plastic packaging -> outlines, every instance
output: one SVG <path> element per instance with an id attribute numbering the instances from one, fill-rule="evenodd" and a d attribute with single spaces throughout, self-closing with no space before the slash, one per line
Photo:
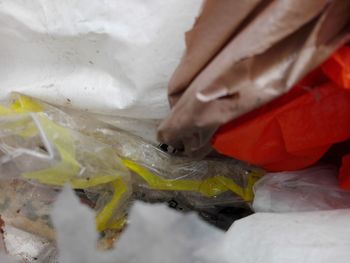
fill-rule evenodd
<path id="1" fill-rule="evenodd" d="M 10 105 L 0 107 L 0 174 L 1 194 L 0 213 L 5 222 L 34 234 L 53 240 L 54 234 L 50 221 L 49 214 L 51 206 L 61 187 L 68 183 L 75 189 L 79 189 L 83 193 L 82 198 L 96 210 L 96 226 L 99 231 L 114 230 L 119 231 L 125 222 L 125 212 L 131 193 L 129 171 L 123 164 L 111 147 L 70 128 L 74 122 L 70 117 L 59 110 L 25 96 L 15 95 Z M 59 119 L 60 123 L 55 122 L 54 119 Z"/>
<path id="2" fill-rule="evenodd" d="M 140 199 L 149 202 L 168 202 L 171 207 L 184 211 L 197 211 L 206 220 L 226 230 L 233 221 L 251 213 L 249 204 L 253 198 L 252 186 L 262 176 L 262 171 L 231 159 L 210 158 L 199 161 L 180 156 L 171 155 L 145 140 L 93 118 L 90 114 L 52 106 L 26 96 L 15 94 L 10 103 L 0 106 L 0 213 L 6 224 L 13 228 L 44 239 L 49 243 L 55 240 L 55 233 L 49 215 L 53 204 L 63 185 L 70 184 L 82 201 L 92 207 L 96 212 L 96 226 L 102 237 L 99 242 L 100 248 L 110 248 L 125 224 L 129 203 L 132 199 Z"/>
<path id="3" fill-rule="evenodd" d="M 305 170 L 299 171 L 267 174 L 255 184 L 254 188 L 255 192 L 255 196 L 253 204 L 253 209 L 257 212 L 295 212 L 340 209 L 350 208 L 350 192 L 340 188 L 337 179 L 337 168 L 332 166 L 317 166 Z"/>
<path id="4" fill-rule="evenodd" d="M 124 163 L 132 172 L 133 197 L 148 202 L 168 202 L 170 206 L 182 211 L 197 211 L 208 221 L 224 229 L 228 228 L 234 220 L 250 214 L 250 203 L 253 199 L 253 193 L 252 188 L 255 182 L 263 175 L 263 171 L 239 161 L 228 158 L 206 158 L 202 160 L 193 159 L 176 154 L 169 154 L 157 146 L 141 138 L 92 118 L 88 113 L 64 109 L 75 121 L 76 128 L 83 133 L 113 147 Z"/>
<path id="5" fill-rule="evenodd" d="M 154 145 L 140 138 L 116 129 L 104 128 L 88 131 L 89 127 L 84 127 L 85 131 L 91 132 L 93 136 L 112 146 L 122 159 L 124 164 L 132 171 L 133 192 L 134 198 L 148 202 L 168 202 L 170 206 L 182 211 L 197 211 L 208 221 L 224 229 L 228 228 L 234 220 L 250 214 L 250 203 L 253 199 L 253 193 L 252 188 L 255 182 L 263 175 L 263 171 L 233 159 L 225 158 L 206 158 L 202 160 L 197 160 L 177 155 L 170 155 Z"/>
<path id="6" fill-rule="evenodd" d="M 348 248 L 350 244 L 350 209 L 341 209 L 339 210 L 290 213 L 258 213 L 235 222 L 230 229 L 225 235 L 223 242 L 218 244 L 218 249 L 217 254 L 224 258 L 226 263 L 238 262 L 251 263 L 261 262 L 272 263 L 293 263 L 297 262 L 304 263 L 327 263 L 331 262 L 344 263 L 349 262 L 350 253 Z M 208 257 L 211 252 L 208 247 L 205 251 Z"/>

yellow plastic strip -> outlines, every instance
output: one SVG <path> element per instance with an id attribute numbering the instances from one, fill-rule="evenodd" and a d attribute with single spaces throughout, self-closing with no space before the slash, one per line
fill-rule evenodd
<path id="1" fill-rule="evenodd" d="M 253 172 L 249 174 L 247 185 L 246 187 L 247 191 L 245 191 L 245 196 L 246 200 L 252 201 L 254 198 L 254 196 L 253 187 L 258 180 L 264 175 L 262 172 L 258 173 L 259 172 Z"/>
<path id="2" fill-rule="evenodd" d="M 18 95 L 9 108 L 0 105 L 0 115 L 8 115 L 20 113 L 33 112 L 39 112 L 43 110 L 42 106 L 37 102 L 30 98 L 22 95 Z M 3 127 L 6 126 L 6 128 L 11 128 L 15 129 L 16 127 L 14 126 L 25 127 L 25 129 L 20 132 L 19 133 L 20 136 L 27 138 L 27 137 L 31 137 L 37 134 L 37 130 L 35 126 L 31 120 L 24 119 L 22 120 L 17 120 L 16 122 L 12 123 L 7 123 L 2 125 Z"/>
<path id="3" fill-rule="evenodd" d="M 227 190 L 227 188 L 221 184 L 218 184 L 216 178 L 210 178 L 202 181 L 198 180 L 181 180 L 165 179 L 158 176 L 134 162 L 130 160 L 125 159 L 121 161 L 123 161 L 124 165 L 134 172 L 142 177 L 148 184 L 152 189 L 164 190 L 183 191 L 192 191 L 199 192 L 207 196 L 214 196 L 219 194 Z"/>
<path id="4" fill-rule="evenodd" d="M 74 140 L 69 130 L 64 127 L 57 124 L 50 120 L 46 115 L 42 114 L 43 108 L 40 103 L 26 96 L 19 95 L 13 102 L 9 109 L 0 105 L 0 115 L 5 115 L 32 112 L 37 112 L 37 115 L 43 129 L 50 142 L 52 142 L 56 149 L 59 153 L 61 161 L 52 167 L 38 171 L 23 173 L 22 176 L 29 179 L 34 179 L 44 184 L 58 186 L 62 186 L 69 182 L 74 189 L 83 189 L 103 184 L 112 183 L 114 189 L 114 193 L 111 199 L 96 217 L 96 225 L 98 230 L 102 231 L 106 229 L 122 229 L 126 222 L 125 216 L 112 221 L 113 214 L 121 199 L 127 191 L 127 187 L 122 178 L 115 175 L 97 176 L 89 178 L 77 178 L 76 176 L 79 172 L 80 166 L 76 159 L 75 154 Z M 30 128 L 30 130 L 20 134 L 21 136 L 28 137 L 36 135 L 39 131 L 31 121 L 22 126 Z M 15 125 L 21 124 L 16 122 Z"/>
<path id="5" fill-rule="evenodd" d="M 235 183 L 232 179 L 222 176 L 217 176 L 203 180 L 182 179 L 178 180 L 168 179 L 161 178 L 143 167 L 132 161 L 127 159 L 123 160 L 124 165 L 137 174 L 143 178 L 152 189 L 162 190 L 185 191 L 191 191 L 198 192 L 206 196 L 212 197 L 222 193 L 229 190 L 241 197 L 246 201 L 251 201 L 253 197 L 252 185 L 258 180 L 258 176 L 252 173 L 252 174 L 248 176 L 248 185 L 244 188 Z"/>
<path id="6" fill-rule="evenodd" d="M 75 151 L 74 142 L 69 130 L 51 121 L 44 114 L 39 114 L 40 121 L 49 139 L 54 145 L 60 154 L 61 162 L 50 168 L 39 171 L 24 174 L 25 177 L 38 180 L 42 183 L 53 185 L 61 186 L 70 181 L 73 188 L 77 188 L 82 189 L 94 186 L 108 183 L 112 183 L 114 189 L 114 193 L 111 199 L 96 217 L 96 225 L 98 230 L 102 231 L 108 228 L 113 229 L 121 229 L 124 225 L 126 221 L 125 217 L 120 218 L 113 221 L 113 214 L 122 197 L 127 192 L 127 187 L 122 178 L 114 176 L 103 176 L 93 177 L 89 179 L 84 178 L 80 179 L 75 177 L 80 170 L 80 166 L 75 157 Z M 123 160 L 124 165 L 144 179 L 152 189 L 162 190 L 183 191 L 189 191 L 198 192 L 205 196 L 213 197 L 227 191 L 233 192 L 247 201 L 253 200 L 253 193 L 252 188 L 254 184 L 262 175 L 253 173 L 248 176 L 248 182 L 245 188 L 238 185 L 231 179 L 223 176 L 217 176 L 203 180 L 182 179 L 178 180 L 161 178 L 138 164 L 130 160 Z M 34 112 L 39 112 L 43 111 L 41 104 L 25 96 L 19 96 L 13 103 L 10 109 L 0 106 L 0 114 L 4 115 L 13 113 Z"/>
<path id="7" fill-rule="evenodd" d="M 42 112 L 43 110 L 41 104 L 26 96 L 20 95 L 18 95 L 9 108 L 0 105 L 0 115 L 7 115 L 16 113 L 35 112 Z"/>
<path id="8" fill-rule="evenodd" d="M 11 110 L 12 110 L 17 113 L 30 112 L 42 112 L 43 110 L 43 109 L 42 105 L 31 98 L 26 96 L 20 95 L 19 94 L 15 101 L 11 104 Z"/>
<path id="9" fill-rule="evenodd" d="M 13 111 L 13 110 L 7 108 L 0 105 L 0 115 L 7 115 L 15 113 Z"/>
<path id="10" fill-rule="evenodd" d="M 106 229 L 114 229 L 119 230 L 124 229 L 122 228 L 126 225 L 127 221 L 126 217 L 122 217 L 118 219 L 113 222 L 112 222 L 108 224 L 107 223 Z"/>
<path id="11" fill-rule="evenodd" d="M 33 172 L 24 173 L 23 176 L 30 179 L 35 179 L 45 184 L 61 186 L 70 181 L 77 175 L 80 170 L 80 166 L 75 157 L 75 153 L 74 142 L 69 130 L 57 124 L 50 120 L 44 115 L 38 114 L 39 120 L 44 131 L 50 142 L 52 142 L 59 153 L 61 161 L 55 165 L 49 168 Z"/>
<path id="12" fill-rule="evenodd" d="M 102 231 L 108 228 L 110 221 L 113 216 L 115 209 L 118 205 L 122 197 L 127 190 L 127 187 L 125 183 L 122 179 L 121 177 L 120 177 L 115 180 L 112 184 L 114 188 L 114 193 L 111 199 L 99 213 L 97 214 L 96 219 L 96 223 L 97 229 L 98 231 Z M 121 220 L 116 222 L 121 224 L 119 225 L 114 224 L 113 227 L 118 229 L 122 228 L 125 222 L 125 221 Z"/>

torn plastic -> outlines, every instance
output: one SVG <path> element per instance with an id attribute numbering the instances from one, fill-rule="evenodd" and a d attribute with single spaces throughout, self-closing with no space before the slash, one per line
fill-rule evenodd
<path id="1" fill-rule="evenodd" d="M 253 199 L 252 186 L 263 175 L 263 171 L 235 160 L 227 158 L 208 158 L 201 160 L 197 160 L 175 155 L 171 156 L 157 147 L 137 137 L 119 130 L 104 128 L 93 131 L 95 137 L 112 146 L 122 158 L 125 165 L 132 171 L 133 191 L 134 198 L 148 202 L 168 202 L 170 206 L 181 211 L 198 211 L 203 218 L 223 229 L 227 229 L 234 220 L 250 214 L 250 203 Z"/>
<path id="2" fill-rule="evenodd" d="M 125 222 L 125 211 L 128 205 L 127 201 L 132 193 L 128 185 L 130 181 L 130 174 L 128 170 L 123 164 L 111 147 L 67 127 L 74 121 L 62 112 L 48 105 L 33 100 L 28 97 L 17 95 L 13 99 L 10 105 L 0 107 L 0 147 L 1 151 L 0 164 L 0 172 L 1 196 L 0 213 L 5 223 L 54 241 L 54 232 L 50 223 L 49 212 L 61 186 L 68 183 L 75 189 L 84 190 L 95 199 L 87 198 L 88 194 L 84 195 L 85 199 L 96 211 L 96 227 L 101 232 L 112 230 L 119 231 Z M 67 122 L 65 126 L 56 123 L 53 119 L 61 119 L 61 123 Z"/>
<path id="3" fill-rule="evenodd" d="M 350 208 L 350 192 L 340 188 L 337 178 L 337 168 L 332 166 L 319 166 L 300 171 L 276 173 L 267 174 L 255 184 L 254 188 L 255 192 L 255 196 L 253 204 L 254 211 L 259 212 L 296 212 L 341 209 Z"/>
<path id="4" fill-rule="evenodd" d="M 133 193 L 135 199 L 139 199 L 149 202 L 168 202 L 170 206 L 182 211 L 189 211 L 196 210 L 208 221 L 224 229 L 228 228 L 234 220 L 250 214 L 250 203 L 253 198 L 252 186 L 263 175 L 263 171 L 239 161 L 228 158 L 206 158 L 202 160 L 193 159 L 179 155 L 170 155 L 158 147 L 141 138 L 93 119 L 87 113 L 64 109 L 75 121 L 74 128 L 85 134 L 113 147 L 113 148 L 122 159 L 124 164 L 132 171 Z"/>
<path id="5" fill-rule="evenodd" d="M 99 246 L 103 248 L 110 248 L 126 222 L 127 207 L 132 199 L 141 199 L 150 202 L 169 202 L 170 206 L 185 211 L 195 210 L 208 221 L 226 230 L 234 220 L 250 213 L 249 203 L 253 200 L 252 186 L 261 177 L 262 171 L 234 160 L 226 159 L 207 159 L 198 161 L 179 156 L 172 156 L 146 141 L 93 118 L 88 114 L 65 109 L 60 109 L 22 95 L 14 95 L 11 103 L 0 107 L 0 147 L 1 151 L 0 164 L 0 182 L 1 186 L 0 213 L 6 224 L 17 229 L 42 238 L 50 242 L 56 239 L 55 233 L 48 215 L 55 200 L 62 186 L 67 183 L 71 185 L 83 202 L 87 204 L 96 211 L 96 228 L 102 235 Z"/>

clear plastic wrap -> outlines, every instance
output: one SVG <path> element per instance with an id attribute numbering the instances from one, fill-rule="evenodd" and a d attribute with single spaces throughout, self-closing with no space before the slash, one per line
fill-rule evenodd
<path id="1" fill-rule="evenodd" d="M 125 132 L 98 120 L 85 113 L 52 106 L 28 97 L 16 94 L 10 103 L 0 107 L 0 213 L 6 224 L 19 230 L 43 238 L 49 242 L 55 241 L 55 234 L 49 215 L 53 203 L 63 185 L 70 184 L 82 201 L 92 207 L 96 212 L 96 228 L 102 235 L 99 246 L 103 248 L 111 247 L 114 240 L 126 222 L 127 209 L 131 200 L 140 199 L 149 202 L 168 202 L 171 207 L 184 211 L 198 211 L 201 216 L 210 222 L 226 230 L 234 220 L 250 213 L 250 203 L 253 198 L 252 186 L 263 175 L 261 171 L 232 159 L 210 158 L 202 160 L 195 160 L 180 156 L 171 155 L 158 147 L 138 137 Z"/>
<path id="2" fill-rule="evenodd" d="M 79 112 L 70 111 L 69 115 L 79 122 L 82 132 L 112 146 L 117 153 L 122 159 L 124 164 L 132 171 L 133 198 L 149 202 L 168 202 L 170 206 L 181 211 L 197 211 L 206 220 L 224 229 L 228 228 L 234 220 L 250 214 L 250 203 L 253 199 L 253 193 L 252 189 L 255 182 L 263 175 L 263 171 L 231 158 L 206 158 L 201 160 L 191 159 L 187 157 L 167 153 L 159 147 L 131 134 L 102 123 L 98 124 L 91 119 L 89 115 Z"/>
<path id="3" fill-rule="evenodd" d="M 69 184 L 81 193 L 81 199 L 96 210 L 96 227 L 101 233 L 112 231 L 119 232 L 125 222 L 126 210 L 131 195 L 130 178 L 130 173 L 110 146 L 71 128 L 74 121 L 67 115 L 58 109 L 24 96 L 14 95 L 11 104 L 0 107 L 0 196 L 0 214 L 5 223 L 50 240 L 54 240 L 54 232 L 50 223 L 49 212 L 60 189 L 64 184 Z"/>
<path id="4" fill-rule="evenodd" d="M 102 142 L 111 146 L 124 163 L 132 172 L 133 194 L 135 198 L 150 202 L 168 201 L 169 205 L 184 210 L 211 211 L 208 216 L 216 214 L 223 209 L 225 214 L 232 208 L 229 217 L 233 217 L 227 226 L 231 224 L 237 213 L 247 214 L 240 208 L 250 209 L 250 203 L 253 198 L 252 186 L 263 175 L 263 171 L 233 159 L 220 156 L 219 158 L 206 158 L 201 160 L 193 159 L 179 155 L 169 154 L 157 146 L 139 137 L 92 118 L 85 112 L 63 109 L 74 121 L 75 129 Z"/>
<path id="5" fill-rule="evenodd" d="M 254 188 L 255 192 L 255 196 L 253 204 L 253 209 L 257 212 L 296 212 L 341 209 L 350 208 L 350 192 L 342 189 L 338 185 L 337 174 L 337 168 L 332 166 L 317 166 L 311 168 L 299 171 L 267 174 L 255 184 Z"/>

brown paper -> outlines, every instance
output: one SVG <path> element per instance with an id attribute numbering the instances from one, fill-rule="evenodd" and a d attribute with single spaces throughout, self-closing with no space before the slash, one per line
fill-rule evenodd
<path id="1" fill-rule="evenodd" d="M 158 136 L 159 140 L 179 148 L 184 147 L 188 153 L 200 152 L 208 143 L 218 127 L 260 106 L 285 93 L 298 81 L 322 62 L 350 37 L 350 1 L 338 0 L 283 0 L 267 1 L 261 0 L 247 1 L 209 0 L 204 3 L 202 11 L 193 28 L 186 36 L 187 51 L 184 55 L 180 64 L 173 75 L 169 85 L 169 100 L 173 108 L 170 115 L 160 124 Z"/>

